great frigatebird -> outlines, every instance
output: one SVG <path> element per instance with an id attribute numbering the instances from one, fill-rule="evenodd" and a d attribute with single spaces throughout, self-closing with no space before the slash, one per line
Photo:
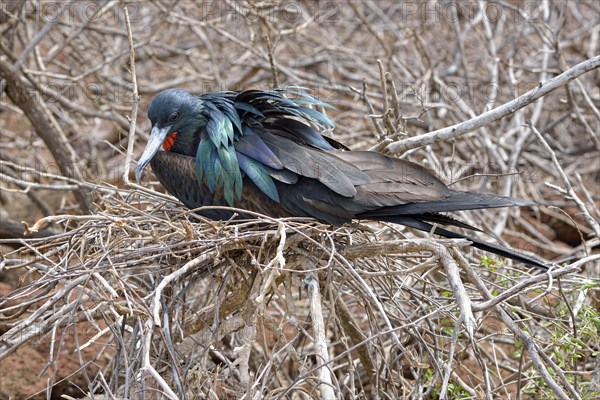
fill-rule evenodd
<path id="1" fill-rule="evenodd" d="M 150 103 L 148 114 L 152 127 L 149 141 L 136 167 L 136 177 L 139 182 L 144 167 L 149 163 L 161 184 L 187 207 L 194 209 L 204 206 L 230 206 L 258 212 L 273 217 L 310 217 L 336 226 L 358 219 L 392 222 L 446 237 L 469 239 L 474 247 L 546 270 L 545 264 L 533 257 L 502 246 L 477 239 L 437 226 L 442 225 L 479 230 L 441 212 L 515 206 L 531 206 L 536 203 L 526 200 L 490 194 L 452 190 L 430 170 L 418 164 L 371 151 L 350 151 L 345 146 L 321 133 L 321 129 L 333 128 L 333 123 L 324 115 L 309 106 L 331 107 L 308 94 L 302 87 L 287 89 L 231 91 L 209 93 L 197 96 L 180 89 L 168 89 L 157 94 Z M 209 219 L 230 219 L 232 211 L 209 209 L 198 212 Z"/>

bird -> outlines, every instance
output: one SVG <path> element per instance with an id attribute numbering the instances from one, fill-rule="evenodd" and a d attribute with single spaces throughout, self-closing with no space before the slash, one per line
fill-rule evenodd
<path id="1" fill-rule="evenodd" d="M 333 123 L 322 110 L 335 108 L 311 94 L 307 88 L 294 86 L 265 90 L 220 91 L 196 95 L 179 88 L 167 89 L 156 94 L 150 102 L 147 114 L 152 127 L 148 141 L 135 169 L 136 180 L 140 183 L 143 170 L 150 164 L 158 181 L 185 206 L 211 220 L 227 220 L 233 217 L 246 218 L 251 216 L 229 209 L 233 207 L 274 217 L 309 217 L 334 226 L 346 224 L 356 220 L 367 220 L 394 223 L 448 238 L 468 240 L 476 248 L 544 270 L 549 267 L 537 257 L 461 233 L 454 228 L 476 231 L 482 230 L 444 213 L 457 211 L 517 206 L 535 206 L 533 201 L 487 193 L 453 190 L 431 170 L 417 163 L 376 152 L 352 150 L 324 133 L 334 129 Z M 207 206 L 222 206 L 216 208 L 200 209 Z"/>

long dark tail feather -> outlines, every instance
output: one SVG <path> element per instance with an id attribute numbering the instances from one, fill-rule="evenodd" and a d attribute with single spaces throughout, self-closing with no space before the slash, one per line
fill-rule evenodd
<path id="1" fill-rule="evenodd" d="M 450 191 L 450 195 L 442 200 L 436 201 L 412 202 L 395 206 L 384 207 L 374 210 L 368 211 L 362 214 L 365 218 L 375 218 L 402 215 L 412 215 L 428 213 L 446 212 L 506 207 L 521 206 L 533 206 L 537 204 L 528 200 L 510 197 L 498 196 L 493 194 L 485 193 Z"/>
<path id="2" fill-rule="evenodd" d="M 474 231 L 483 232 L 482 230 L 474 226 L 468 224 L 457 219 L 443 214 L 435 213 L 427 213 L 423 214 L 419 214 L 419 220 L 421 221 L 438 224 L 444 225 L 448 225 L 462 228 Z"/>
<path id="3" fill-rule="evenodd" d="M 445 237 L 453 239 L 465 239 L 471 242 L 473 246 L 481 250 L 485 251 L 535 267 L 545 271 L 548 270 L 548 266 L 544 263 L 534 257 L 518 251 L 507 248 L 503 246 L 483 241 L 475 238 L 442 228 L 436 227 L 433 233 Z M 432 224 L 418 219 L 413 216 L 392 216 L 380 219 L 388 222 L 397 223 L 423 231 L 427 232 L 431 232 L 433 228 Z"/>

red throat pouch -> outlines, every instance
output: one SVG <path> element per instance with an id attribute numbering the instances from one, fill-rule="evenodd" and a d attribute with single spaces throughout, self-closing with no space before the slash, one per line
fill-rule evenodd
<path id="1" fill-rule="evenodd" d="M 163 149 L 166 151 L 170 151 L 174 143 L 177 133 L 178 132 L 173 132 L 167 136 L 162 145 Z"/>

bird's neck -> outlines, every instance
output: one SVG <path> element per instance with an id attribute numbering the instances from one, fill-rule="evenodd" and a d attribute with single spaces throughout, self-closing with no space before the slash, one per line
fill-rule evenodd
<path id="1" fill-rule="evenodd" d="M 195 157 L 199 142 L 200 142 L 202 133 L 205 131 L 207 121 L 203 116 L 199 115 L 198 117 L 191 120 L 186 123 L 184 128 L 179 129 L 177 132 L 177 137 L 170 151 L 176 153 L 185 155 Z"/>

